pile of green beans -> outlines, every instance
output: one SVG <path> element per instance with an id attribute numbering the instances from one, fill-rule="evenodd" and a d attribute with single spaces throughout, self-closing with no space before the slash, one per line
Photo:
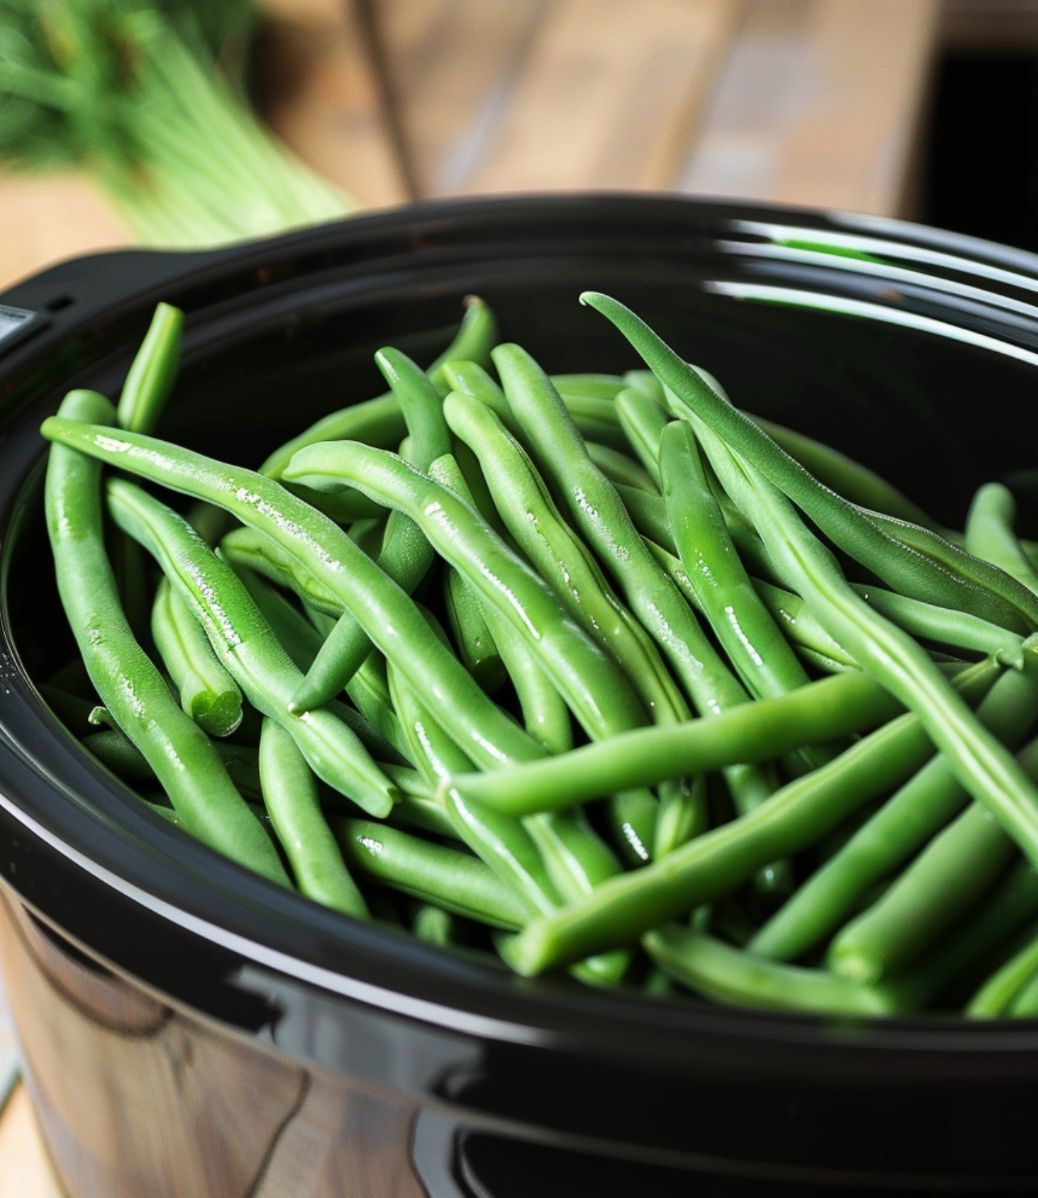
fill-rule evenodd
<path id="1" fill-rule="evenodd" d="M 565 969 L 578 981 L 664 995 L 855 1019 L 942 1011 L 979 1019 L 1038 1016 L 1038 556 L 1016 532 L 1014 495 L 998 481 L 980 487 L 957 535 L 862 464 L 802 434 L 739 410 L 708 371 L 691 366 L 618 300 L 592 292 L 581 299 L 613 324 L 642 363 L 625 374 L 548 374 L 521 346 L 500 342 L 491 308 L 472 297 L 453 342 L 425 369 L 391 347 L 374 357 L 388 390 L 329 413 L 249 469 L 156 437 L 168 404 L 175 403 L 183 314 L 162 304 L 116 398 L 74 390 L 41 429 L 51 446 L 44 499 L 59 592 L 79 655 L 40 679 L 40 697 L 152 811 L 248 869 L 349 917 L 392 924 L 445 951 L 491 954 L 524 976 Z"/>

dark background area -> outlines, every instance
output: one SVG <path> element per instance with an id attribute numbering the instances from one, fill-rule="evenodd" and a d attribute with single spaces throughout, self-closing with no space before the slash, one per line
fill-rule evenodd
<path id="1" fill-rule="evenodd" d="M 938 64 L 924 167 L 924 179 L 920 218 L 927 223 L 1038 251 L 1038 55 L 1021 53 L 953 53 L 944 54 Z"/>

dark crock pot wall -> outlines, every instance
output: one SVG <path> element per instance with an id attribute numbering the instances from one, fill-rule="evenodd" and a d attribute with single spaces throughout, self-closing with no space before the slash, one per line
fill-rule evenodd
<path id="1" fill-rule="evenodd" d="M 126 828 L 126 857 L 112 854 L 111 838 L 86 811 L 75 827 L 76 843 L 126 875 L 129 857 L 148 887 L 258 940 L 293 949 L 301 958 L 384 986 L 360 1000 L 339 1000 L 317 975 L 293 978 L 285 961 L 251 960 L 247 945 L 203 949 L 189 929 L 170 937 L 167 965 L 154 961 L 154 936 L 166 917 L 148 917 L 135 897 L 120 905 L 93 868 L 84 879 L 56 852 L 51 874 L 70 901 L 37 884 L 42 852 L 38 839 L 24 839 L 15 886 L 81 944 L 202 1012 L 220 1016 L 301 1060 L 320 1060 L 393 1089 L 512 1119 L 516 1135 L 529 1123 L 578 1136 L 583 1146 L 658 1159 L 661 1152 L 736 1161 L 897 1170 L 917 1165 L 918 1146 L 897 1135 L 919 1109 L 930 1109 L 935 1148 L 981 1170 L 962 1133 L 973 1124 L 953 1110 L 952 1090 L 969 1080 L 977 1105 L 997 1081 L 998 1107 L 1013 1094 L 1017 1110 L 1027 1110 L 1028 1038 L 968 1045 L 965 1036 L 822 1028 L 818 1023 L 661 1005 L 648 1021 L 644 1005 L 611 996 L 576 994 L 556 981 L 530 986 L 496 971 L 356 927 L 266 890 L 153 821 L 54 738 L 46 739 L 50 769 L 77 780 L 73 790 Z M 988 357 L 959 345 L 951 355 L 932 338 L 828 315 L 746 305 L 692 288 L 700 278 L 833 283 L 833 272 L 823 265 L 755 261 L 752 238 L 740 252 L 720 251 L 716 239 L 735 237 L 728 211 L 706 205 L 605 199 L 586 203 L 537 201 L 483 208 L 474 228 L 463 205 L 427 208 L 409 222 L 385 218 L 298 237 L 212 270 L 205 286 L 182 264 L 188 282 L 156 282 L 157 263 L 137 267 L 128 294 L 98 315 L 77 378 L 111 389 L 156 297 L 183 299 L 193 316 L 184 391 L 175 424 L 199 446 L 227 446 L 217 427 L 220 409 L 245 413 L 235 432 L 246 434 L 269 409 L 297 428 L 324 398 L 323 378 L 360 368 L 352 347 L 369 349 L 409 328 L 447 325 L 465 291 L 482 291 L 504 314 L 506 330 L 540 351 L 562 337 L 566 351 L 546 361 L 551 368 L 618 367 L 632 364 L 619 339 L 573 301 L 581 286 L 600 286 L 642 306 L 676 341 L 723 377 L 737 400 L 820 433 L 895 474 L 909 490 L 940 487 L 949 517 L 994 463 L 1022 466 L 1030 453 L 1026 436 L 1008 444 L 990 408 L 972 398 L 991 390 Z M 62 624 L 39 620 L 44 588 L 8 587 L 9 617 L 23 661 L 40 663 L 54 638 L 25 635 L 31 620 L 46 631 Z M 7 434 L 7 453 L 37 452 L 34 428 L 74 368 L 68 344 L 37 393 L 38 407 Z M 1029 391 L 1029 367 L 1000 359 L 997 399 L 1017 416 Z M 877 280 L 848 275 L 842 266 L 836 289 L 908 307 L 936 306 L 941 297 L 885 298 Z M 884 1132 L 884 1153 L 861 1130 L 839 1120 L 819 1139 L 819 1112 L 857 1109 Z M 416 991 L 430 1004 L 416 1020 L 378 1014 L 377 1005 Z M 241 1012 L 260 996 L 270 997 L 277 1015 L 254 1025 Z M 886 436 L 876 408 L 906 413 L 897 442 Z M 290 363 L 300 353 L 314 359 L 314 388 L 300 382 Z M 735 1104 L 747 1117 L 737 1135 L 715 1113 Z M 23 529 L 23 553 L 42 550 L 41 529 Z M 253 462 L 267 446 L 243 438 L 234 447 Z M 43 731 L 28 719 L 18 728 L 20 749 Z M 303 295 L 288 260 L 311 264 Z M 14 545 L 8 581 L 30 571 Z M 244 362 L 251 372 L 247 389 L 233 388 L 233 373 Z M 1029 1165 L 1011 1154 L 1002 1158 L 1006 1175 Z M 16 676 L 13 693 L 32 704 L 32 691 Z M 452 1010 L 456 1031 L 437 1031 L 435 1023 Z M 378 288 L 364 278 L 375 258 L 382 273 Z M 429 274 L 403 268 L 415 250 Z M 376 379 L 369 365 L 358 391 L 368 394 Z M 9 397 L 9 412 L 27 402 L 25 389 Z M 31 805 L 46 819 L 53 813 L 37 794 Z M 992 1134 L 1012 1131 L 1005 1119 L 992 1119 Z M 776 213 L 743 209 L 742 216 L 775 219 Z M 635 1091 L 648 1097 L 637 1109 L 624 1099 Z M 209 348 L 219 345 L 220 362 L 206 363 Z M 954 1043 L 955 1060 L 933 1064 Z M 233 298 L 244 287 L 247 316 Z"/>

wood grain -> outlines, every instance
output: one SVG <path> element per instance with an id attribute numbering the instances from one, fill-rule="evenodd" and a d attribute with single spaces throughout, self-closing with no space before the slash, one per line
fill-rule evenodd
<path id="1" fill-rule="evenodd" d="M 409 199 L 409 191 L 387 127 L 378 78 L 365 52 L 355 9 L 346 4 L 328 5 L 311 0 L 298 20 L 281 0 L 269 21 L 264 34 L 263 114 L 270 127 L 307 164 L 365 207 L 383 207 Z"/>
<path id="2" fill-rule="evenodd" d="M 62 1194 L 42 1143 L 37 1122 L 25 1086 L 20 1085 L 0 1115 L 0 1198 L 61 1198 Z"/>
<path id="3" fill-rule="evenodd" d="M 680 182 L 682 190 L 887 214 L 904 214 L 939 27 L 940 0 L 749 0 L 733 53 L 717 85 L 699 141 L 691 148 Z"/>
<path id="4" fill-rule="evenodd" d="M 23 176 L 0 172 L 0 229 L 4 230 L 0 244 L 0 289 L 7 288 L 20 279 L 58 261 L 83 253 L 126 245 L 131 237 L 102 196 L 87 179 L 79 175 Z"/>
<path id="5" fill-rule="evenodd" d="M 466 192 L 583 188 L 664 188 L 670 185 L 699 124 L 704 104 L 735 29 L 742 0 L 644 0 L 635 6 L 626 0 L 558 0 L 546 8 L 506 95 L 498 101 L 499 112 L 483 158 L 458 186 Z"/>

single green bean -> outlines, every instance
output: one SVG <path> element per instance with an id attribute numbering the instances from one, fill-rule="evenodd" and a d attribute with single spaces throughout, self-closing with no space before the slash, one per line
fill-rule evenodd
<path id="1" fill-rule="evenodd" d="M 231 782 L 224 767 L 204 732 L 182 711 L 158 671 L 134 639 L 120 606 L 112 572 L 103 548 L 100 465 L 68 448 L 52 447 L 47 473 L 45 507 L 60 596 L 92 685 L 125 734 L 147 759 L 188 831 L 217 851 L 279 883 L 287 884 L 288 880 L 271 840 Z M 107 400 L 93 392 L 73 391 L 59 409 L 68 421 L 111 419 L 114 413 Z"/>
<path id="2" fill-rule="evenodd" d="M 524 907 L 509 889 L 480 860 L 466 852 L 406 833 L 383 823 L 344 817 L 333 817 L 332 826 L 348 867 L 365 877 L 408 895 L 487 925 L 511 930 L 521 926 L 527 917 Z"/>
<path id="3" fill-rule="evenodd" d="M 151 631 L 155 646 L 178 692 L 182 709 L 211 736 L 224 737 L 234 732 L 242 722 L 242 695 L 237 685 L 217 659 L 208 639 L 187 607 L 173 591 L 165 579 L 160 582 L 152 608 Z"/>
<path id="4" fill-rule="evenodd" d="M 880 587 L 852 584 L 853 589 L 877 611 L 913 636 L 947 646 L 985 655 L 997 653 L 1005 664 L 1021 669 L 1023 638 L 1016 633 L 965 612 L 954 611 L 890 592 Z"/>
<path id="5" fill-rule="evenodd" d="M 361 918 L 367 917 L 368 913 L 364 899 L 348 871 L 334 836 L 322 811 L 314 775 L 292 738 L 273 720 L 266 718 L 263 722 L 259 753 L 260 778 L 264 802 L 279 840 L 289 860 L 298 888 L 307 897 L 341 912 Z"/>
<path id="6" fill-rule="evenodd" d="M 630 456 L 626 444 L 623 452 L 611 446 L 588 438 L 587 432 L 578 425 L 575 425 L 584 437 L 588 456 L 607 479 L 615 485 L 629 486 L 655 494 L 659 492 L 651 474 L 634 458 Z"/>
<path id="7" fill-rule="evenodd" d="M 1038 574 L 1014 532 L 1016 505 L 1012 492 L 1001 483 L 990 483 L 978 489 L 970 505 L 965 528 L 965 546 L 967 551 L 999 567 L 1032 591 L 1038 591 Z"/>
<path id="8" fill-rule="evenodd" d="M 1038 983 L 1033 975 L 1021 988 L 1014 997 L 1008 1012 L 1010 1018 L 1025 1018 L 1032 1019 L 1038 1016 Z"/>
<path id="9" fill-rule="evenodd" d="M 459 923 L 459 917 L 431 903 L 419 903 L 412 914 L 411 930 L 416 938 L 439 947 L 449 947 L 459 942 L 462 938 L 462 929 Z"/>
<path id="10" fill-rule="evenodd" d="M 169 304 L 159 303 L 156 308 L 150 326 L 130 367 L 121 392 L 117 410 L 117 421 L 120 426 L 138 432 L 152 433 L 173 387 L 179 364 L 184 316 L 183 312 Z"/>
<path id="11" fill-rule="evenodd" d="M 512 768 L 451 776 L 449 786 L 470 798 L 517 816 L 543 810 L 562 810 L 619 789 L 653 785 L 673 778 L 721 768 L 733 762 L 770 760 L 805 744 L 820 744 L 862 731 L 894 716 L 901 705 L 872 679 L 854 671 L 810 682 L 782 696 L 734 707 L 710 719 L 703 717 L 678 724 L 636 729 L 551 757 Z"/>
<path id="12" fill-rule="evenodd" d="M 712 999 L 741 1005 L 830 1015 L 888 1016 L 902 1011 L 896 989 L 857 984 L 819 969 L 779 964 L 736 949 L 709 935 L 672 924 L 645 936 L 643 942 L 651 958 L 670 976 L 683 985 Z"/>
<path id="13" fill-rule="evenodd" d="M 653 481 L 658 491 L 660 486 L 659 449 L 663 429 L 670 420 L 663 405 L 640 389 L 631 387 L 619 393 L 616 400 L 617 415 L 630 445 Z"/>

